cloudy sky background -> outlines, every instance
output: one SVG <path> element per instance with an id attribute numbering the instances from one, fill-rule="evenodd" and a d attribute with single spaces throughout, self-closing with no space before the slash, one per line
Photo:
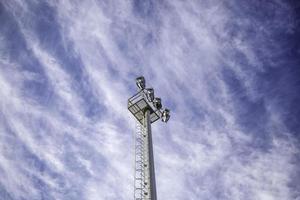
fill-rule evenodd
<path id="1" fill-rule="evenodd" d="M 158 199 L 165 200 L 300 200 L 300 144 L 300 105 L 300 45 L 299 41 L 300 27 L 300 4 L 295 1 L 276 0 L 264 1 L 172 0 L 92 0 L 76 1 L 0 0 L 0 200 L 99 200 L 124 200 L 133 199 L 134 152 L 134 140 L 135 121 L 127 109 L 127 99 L 136 92 L 134 78 L 144 74 L 148 86 L 154 86 L 156 95 L 162 97 L 163 104 L 171 109 L 172 115 L 168 124 L 158 122 L 153 125 L 153 135 Z"/>

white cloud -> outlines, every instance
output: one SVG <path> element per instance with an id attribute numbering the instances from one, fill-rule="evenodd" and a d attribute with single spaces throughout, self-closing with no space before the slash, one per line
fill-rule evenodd
<path id="1" fill-rule="evenodd" d="M 41 199 L 41 195 L 50 195 L 57 199 L 69 199 L 75 197 L 82 199 L 129 199 L 133 197 L 133 144 L 134 120 L 126 108 L 127 100 L 134 92 L 134 78 L 138 75 L 145 75 L 148 85 L 153 86 L 157 95 L 161 96 L 165 105 L 171 105 L 172 117 L 168 124 L 156 123 L 153 127 L 158 195 L 159 199 L 292 199 L 293 188 L 289 188 L 293 172 L 297 166 L 290 161 L 298 152 L 295 139 L 289 132 L 283 121 L 279 110 L 257 90 L 258 73 L 266 71 L 254 46 L 268 36 L 262 35 L 262 39 L 245 39 L 244 31 L 249 25 L 233 17 L 238 14 L 230 9 L 230 5 L 213 1 L 207 2 L 195 2 L 166 1 L 144 10 L 135 10 L 134 1 L 112 1 L 108 3 L 89 0 L 80 2 L 67 1 L 51 2 L 50 4 L 58 24 L 57 28 L 61 38 L 57 40 L 63 44 L 58 47 L 51 43 L 42 46 L 39 40 L 35 22 L 43 17 L 36 14 L 34 6 L 40 3 L 36 1 L 30 6 L 23 2 L 5 3 L 5 7 L 16 22 L 27 49 L 22 49 L 23 54 L 26 50 L 36 59 L 45 75 L 25 69 L 22 63 L 8 59 L 1 45 L 0 58 L 0 102 L 1 108 L 0 145 L 1 149 L 12 148 L 8 152 L 16 157 L 6 157 L 4 150 L 0 155 L 0 175 L 4 178 L 11 177 L 7 183 L 0 181 L 4 188 L 16 199 Z M 252 102 L 263 99 L 266 111 L 266 121 L 261 124 L 266 130 L 268 137 L 264 142 L 267 150 L 256 148 L 255 142 L 264 133 L 255 133 L 243 128 L 236 111 L 239 106 L 234 99 L 238 96 L 224 78 L 223 69 L 231 70 L 233 75 L 245 88 L 245 97 Z M 50 93 L 45 106 L 33 95 L 25 95 L 30 88 L 26 88 L 26 83 L 42 83 L 46 80 Z M 83 85 L 80 89 L 89 91 L 99 104 L 101 111 L 97 119 L 85 115 L 88 96 L 84 96 L 73 86 L 74 82 Z M 63 47 L 66 54 L 75 59 L 82 68 L 84 80 L 80 82 L 71 76 L 79 72 L 65 69 L 65 65 L 71 65 L 52 52 Z M 45 187 L 38 187 L 33 178 L 41 179 Z M 241 63 L 235 52 L 245 57 L 245 63 Z M 237 23 L 243 31 L 235 30 L 231 23 Z M 25 149 L 13 150 L 14 145 L 22 145 Z M 24 157 L 26 151 L 29 156 L 37 156 L 31 159 Z M 12 138 L 5 125 L 14 133 Z M 236 36 L 231 36 L 231 31 L 238 31 Z M 0 35 L 1 41 L 5 41 L 5 36 Z M 266 57 L 270 52 L 266 48 Z"/>

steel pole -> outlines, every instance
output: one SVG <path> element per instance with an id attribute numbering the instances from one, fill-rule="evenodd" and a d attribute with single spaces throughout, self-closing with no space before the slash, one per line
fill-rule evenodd
<path id="1" fill-rule="evenodd" d="M 155 174 L 154 161 L 153 148 L 152 137 L 151 126 L 150 115 L 150 111 L 151 110 L 147 109 L 144 114 L 144 126 L 146 131 L 146 135 L 148 147 L 146 151 L 146 152 L 148 159 L 148 170 L 147 168 L 149 184 L 150 199 L 153 200 L 157 200 L 156 187 Z"/>

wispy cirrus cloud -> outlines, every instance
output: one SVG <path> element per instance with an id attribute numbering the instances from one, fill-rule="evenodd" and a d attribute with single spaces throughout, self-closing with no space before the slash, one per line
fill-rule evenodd
<path id="1" fill-rule="evenodd" d="M 82 2 L 66 1 L 57 2 L 15 1 L 1 3 L 0 54 L 0 94 L 1 98 L 0 137 L 0 194 L 6 199 L 129 199 L 133 197 L 133 141 L 134 121 L 126 107 L 128 97 L 135 92 L 134 78 L 141 74 L 145 76 L 148 86 L 154 86 L 156 95 L 162 97 L 164 105 L 171 107 L 172 117 L 168 125 L 157 123 L 153 127 L 158 198 L 163 199 L 298 199 L 300 190 L 297 183 L 299 158 L 298 117 L 298 107 L 294 106 L 298 98 L 298 59 L 290 55 L 295 53 L 293 42 L 298 29 L 295 5 L 279 1 L 274 1 L 261 5 L 255 2 L 243 3 L 234 1 L 225 3 L 214 1 L 205 2 L 155 1 L 87 1 Z"/>

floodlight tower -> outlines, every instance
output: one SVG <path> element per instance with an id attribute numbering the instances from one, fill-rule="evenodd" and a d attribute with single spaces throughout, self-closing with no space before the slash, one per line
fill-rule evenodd
<path id="1" fill-rule="evenodd" d="M 163 122 L 167 122 L 170 117 L 170 113 L 169 109 L 162 109 L 161 99 L 154 96 L 154 90 L 151 88 L 146 88 L 145 80 L 143 76 L 136 78 L 136 83 L 139 89 L 139 92 L 130 98 L 128 100 L 128 107 L 129 111 L 133 114 L 137 121 L 136 123 L 135 144 L 135 165 L 134 188 L 134 200 L 157 200 L 156 193 L 155 173 L 154 164 L 153 148 L 152 139 L 151 124 L 161 118 Z"/>

